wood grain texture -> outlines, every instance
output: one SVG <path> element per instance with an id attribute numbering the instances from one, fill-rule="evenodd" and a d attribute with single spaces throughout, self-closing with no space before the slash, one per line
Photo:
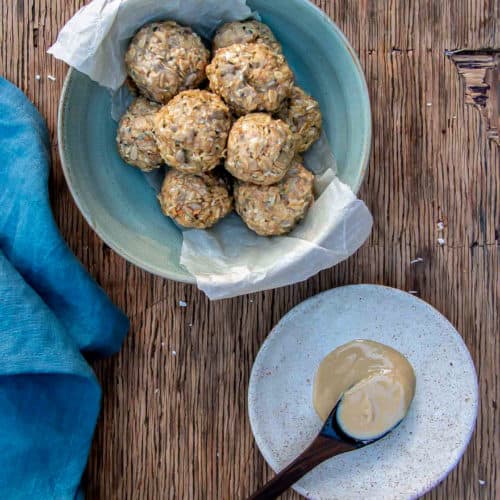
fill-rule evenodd
<path id="1" fill-rule="evenodd" d="M 300 301 L 323 290 L 350 283 L 378 283 L 413 291 L 438 309 L 458 328 L 472 353 L 478 372 L 482 400 L 476 431 L 463 459 L 447 479 L 424 498 L 431 499 L 494 499 L 500 496 L 500 429 L 499 415 L 500 331 L 500 149 L 486 139 L 478 111 L 464 104 L 463 84 L 444 50 L 464 48 L 500 47 L 500 2 L 496 0 L 386 0 L 314 0 L 342 29 L 358 53 L 367 78 L 372 103 L 374 132 L 370 169 L 360 194 L 374 214 L 375 226 L 371 238 L 351 259 L 301 284 L 211 304 L 196 288 L 160 279 L 129 264 L 113 252 L 89 228 L 73 203 L 64 180 L 57 152 L 56 122 L 58 99 L 67 67 L 45 53 L 62 26 L 85 2 L 81 0 L 0 0 L 0 73 L 18 85 L 33 100 L 47 120 L 51 132 L 53 160 L 50 190 L 56 221 L 73 251 L 131 320 L 131 331 L 121 352 L 111 359 L 93 363 L 103 387 L 103 406 L 85 479 L 89 499 L 242 499 L 272 476 L 253 441 L 247 416 L 246 392 L 251 365 L 262 341 L 281 316 Z M 425 261 L 411 266 L 409 261 L 419 255 Z M 283 498 L 295 499 L 299 496 L 288 492 Z M 444 222 L 444 231 L 438 232 L 437 222 Z M 186 300 L 187 308 L 179 307 L 178 300 Z M 56 82 L 47 79 L 48 74 L 56 76 Z M 446 239 L 441 247 L 437 237 Z"/>

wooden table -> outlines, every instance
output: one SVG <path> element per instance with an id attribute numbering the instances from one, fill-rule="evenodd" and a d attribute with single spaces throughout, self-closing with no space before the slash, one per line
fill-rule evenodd
<path id="1" fill-rule="evenodd" d="M 344 31 L 361 58 L 371 96 L 374 134 L 370 168 L 360 194 L 372 211 L 376 222 L 371 238 L 351 259 L 299 285 L 211 304 L 196 288 L 161 279 L 136 268 L 110 250 L 85 223 L 68 192 L 58 159 L 56 128 L 57 104 L 67 67 L 45 53 L 64 23 L 84 4 L 84 0 L 0 0 L 0 73 L 22 88 L 43 113 L 51 130 L 53 161 L 50 189 L 56 220 L 71 248 L 112 298 L 131 318 L 131 331 L 119 356 L 93 364 L 104 389 L 103 408 L 85 478 L 89 499 L 153 499 L 166 498 L 235 499 L 244 497 L 271 475 L 252 438 L 247 415 L 246 391 L 252 362 L 267 333 L 285 312 L 307 297 L 336 286 L 354 283 L 378 283 L 416 292 L 450 319 L 466 341 L 477 367 L 482 399 L 476 431 L 464 458 L 444 482 L 425 497 L 431 499 L 492 499 L 500 497 L 499 455 L 500 291 L 500 150 L 489 140 L 479 111 L 465 103 L 463 86 L 454 63 L 445 56 L 445 49 L 500 47 L 500 1 L 465 0 L 455 1 L 358 0 L 316 1 Z M 419 264 L 410 263 L 416 256 L 425 259 Z M 187 301 L 187 308 L 179 307 L 179 300 Z"/>

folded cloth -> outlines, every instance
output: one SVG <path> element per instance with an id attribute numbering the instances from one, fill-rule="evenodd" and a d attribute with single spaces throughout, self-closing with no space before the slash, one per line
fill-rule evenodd
<path id="1" fill-rule="evenodd" d="M 103 291 L 90 277 L 65 244 L 52 218 L 47 188 L 50 156 L 48 132 L 41 116 L 21 91 L 0 77 L 0 451 L 0 496 L 1 500 L 18 499 L 71 499 L 81 495 L 79 486 L 88 455 L 100 405 L 100 386 L 81 352 L 104 356 L 117 352 L 129 327 L 128 320 L 110 301 Z"/>

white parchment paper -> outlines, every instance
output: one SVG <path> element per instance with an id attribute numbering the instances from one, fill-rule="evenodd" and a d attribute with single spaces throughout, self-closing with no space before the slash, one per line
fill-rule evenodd
<path id="1" fill-rule="evenodd" d="M 183 242 L 180 263 L 196 277 L 198 286 L 212 299 L 220 299 L 282 286 L 305 280 L 321 270 L 332 266 L 352 255 L 369 236 L 373 219 L 367 207 L 336 175 L 336 165 L 325 135 L 305 154 L 305 165 L 316 174 L 316 200 L 303 222 L 287 236 L 267 238 L 258 236 L 247 228 L 236 214 L 231 215 L 209 230 L 183 230 Z M 75 14 L 62 29 L 55 44 L 49 49 L 49 53 L 64 61 L 115 93 L 120 103 L 126 102 L 127 96 L 120 88 L 126 77 L 124 55 L 130 39 L 142 25 L 153 20 L 174 19 L 183 24 L 189 25 L 203 37 L 210 38 L 215 28 L 222 22 L 247 18 L 253 15 L 244 0 L 93 0 Z M 148 181 L 158 190 L 161 180 L 156 173 L 145 174 Z"/>
<path id="2" fill-rule="evenodd" d="M 93 0 L 77 12 L 62 29 L 55 43 L 47 52 L 84 73 L 103 86 L 116 90 L 122 85 L 126 77 L 124 55 L 130 39 L 142 25 L 155 20 L 173 19 L 183 24 L 191 26 L 198 34 L 209 39 L 215 29 L 221 22 L 249 18 L 252 13 L 244 0 Z"/>

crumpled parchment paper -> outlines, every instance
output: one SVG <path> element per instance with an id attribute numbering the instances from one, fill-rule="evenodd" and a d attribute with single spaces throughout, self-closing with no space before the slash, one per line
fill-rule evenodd
<path id="1" fill-rule="evenodd" d="M 197 285 L 212 299 L 220 299 L 282 286 L 302 281 L 322 270 L 332 266 L 352 255 L 369 236 L 373 219 L 367 207 L 335 174 L 335 162 L 325 135 L 321 138 L 305 155 L 305 165 L 316 174 L 316 200 L 303 222 L 288 235 L 270 238 L 258 236 L 247 228 L 236 214 L 231 215 L 209 230 L 184 229 L 180 263 L 196 277 Z M 93 0 L 74 15 L 62 29 L 55 44 L 49 49 L 49 53 L 69 64 L 112 91 L 119 90 L 126 77 L 124 55 L 130 39 L 141 26 L 153 20 L 172 19 L 190 26 L 203 37 L 209 39 L 220 22 L 248 18 L 253 14 L 243 0 Z M 148 181 L 158 189 L 162 179 L 155 173 L 145 174 Z M 126 92 L 115 92 L 119 108 L 127 99 Z"/>
<path id="2" fill-rule="evenodd" d="M 124 57 L 130 39 L 141 26 L 155 20 L 173 19 L 182 24 L 189 25 L 200 35 L 209 39 L 218 25 L 222 22 L 248 18 L 253 14 L 244 0 L 93 0 L 77 12 L 61 30 L 55 43 L 47 52 L 64 61 L 103 86 L 115 91 L 122 85 L 126 77 Z"/>

